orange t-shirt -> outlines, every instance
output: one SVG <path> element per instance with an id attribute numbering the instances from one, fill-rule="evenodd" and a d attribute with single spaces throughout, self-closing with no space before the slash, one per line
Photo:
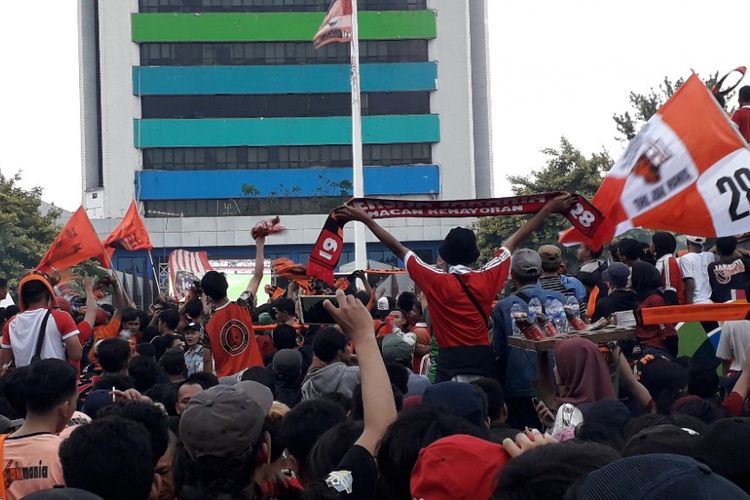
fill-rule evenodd
<path id="1" fill-rule="evenodd" d="M 431 336 L 428 328 L 425 323 L 419 323 L 412 328 L 412 333 L 416 334 L 417 339 L 417 343 L 429 346 L 431 345 Z M 415 354 L 414 356 L 412 369 L 414 373 L 419 373 L 421 362 L 421 358 Z"/>
<path id="2" fill-rule="evenodd" d="M 247 309 L 233 302 L 229 302 L 223 306 L 216 309 L 206 327 L 211 352 L 214 358 L 215 372 L 218 377 L 232 375 L 244 369 L 255 366 L 264 366 L 263 362 L 253 329 L 252 317 Z"/>
<path id="3" fill-rule="evenodd" d="M 64 485 L 64 478 L 58 455 L 60 445 L 65 438 L 51 433 L 40 433 L 17 438 L 10 437 L 6 438 L 3 449 L 2 475 L 5 481 L 7 496 L 8 500 L 20 499 L 35 492 L 52 488 L 57 485 Z"/>
<path id="4" fill-rule="evenodd" d="M 118 319 L 114 319 L 105 325 L 94 327 L 94 339 L 95 343 L 100 340 L 116 337 L 120 331 L 121 321 Z"/>

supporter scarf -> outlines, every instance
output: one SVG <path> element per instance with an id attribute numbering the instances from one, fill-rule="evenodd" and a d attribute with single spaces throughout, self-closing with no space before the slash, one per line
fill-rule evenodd
<path id="1" fill-rule="evenodd" d="M 530 195 L 488 199 L 432 201 L 428 200 L 422 201 L 357 198 L 351 200 L 346 204 L 363 210 L 375 219 L 403 217 L 435 218 L 500 216 L 536 213 L 550 200 L 562 194 L 558 192 Z M 310 256 L 306 274 L 328 283 L 333 283 L 334 273 L 343 249 L 343 223 L 336 220 L 332 211 L 327 219 Z M 564 215 L 576 229 L 590 236 L 602 220 L 603 216 L 593 205 L 580 195 L 576 195 L 577 203 Z"/>

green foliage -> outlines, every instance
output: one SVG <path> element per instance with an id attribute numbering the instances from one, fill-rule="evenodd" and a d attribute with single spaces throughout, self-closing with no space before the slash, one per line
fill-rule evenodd
<path id="1" fill-rule="evenodd" d="M 9 281 L 9 289 L 14 291 L 18 279 L 25 271 L 36 266 L 56 236 L 59 230 L 55 223 L 60 211 L 51 210 L 45 215 L 41 215 L 40 210 L 42 189 L 37 187 L 26 190 L 17 185 L 21 179 L 20 173 L 7 178 L 0 172 L 0 277 L 7 277 Z"/>
<path id="2" fill-rule="evenodd" d="M 580 194 L 590 199 L 598 188 L 605 173 L 612 165 L 612 160 L 606 151 L 586 157 L 563 136 L 558 149 L 548 148 L 542 151 L 547 155 L 546 165 L 540 170 L 533 172 L 527 176 L 509 176 L 514 194 L 519 195 L 558 191 L 564 191 Z M 481 253 L 481 259 L 484 263 L 493 256 L 496 249 L 526 221 L 525 217 L 519 216 L 481 217 L 475 226 L 478 236 L 478 243 Z M 524 242 L 524 246 L 535 248 L 545 244 L 557 242 L 558 233 L 569 226 L 569 222 L 561 216 L 554 216 L 545 221 L 541 227 Z M 564 250 L 566 261 L 574 262 L 573 250 Z"/>
<path id="3" fill-rule="evenodd" d="M 255 185 L 251 184 L 243 183 L 241 187 L 241 191 L 244 196 L 251 197 L 256 197 L 260 195 L 260 190 Z"/>

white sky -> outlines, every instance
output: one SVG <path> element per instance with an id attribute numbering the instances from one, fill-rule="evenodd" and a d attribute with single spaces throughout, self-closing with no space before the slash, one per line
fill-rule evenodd
<path id="1" fill-rule="evenodd" d="M 580 0 L 490 0 L 490 27 L 494 164 L 498 194 L 510 193 L 505 177 L 509 173 L 526 173 L 544 164 L 539 149 L 557 145 L 563 134 L 587 154 L 606 147 L 615 158 L 622 151 L 622 144 L 614 140 L 615 130 L 612 113 L 626 111 L 629 90 L 646 91 L 666 77 L 688 76 L 691 68 L 702 74 L 729 70 L 741 64 L 750 65 L 747 38 L 741 34 L 739 16 L 747 7 L 747 0 L 726 0 L 719 8 L 698 0 L 634 0 L 622 1 Z M 5 176 L 23 170 L 23 186 L 43 186 L 45 199 L 72 211 L 81 203 L 81 191 L 76 1 L 38 0 L 34 2 L 4 2 L 0 46 L 5 47 L 3 77 L 0 81 L 3 115 L 0 169 Z"/>

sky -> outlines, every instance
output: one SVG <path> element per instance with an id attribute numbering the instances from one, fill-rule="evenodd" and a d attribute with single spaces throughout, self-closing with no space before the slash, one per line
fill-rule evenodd
<path id="1" fill-rule="evenodd" d="M 746 37 L 740 37 L 736 15 L 746 9 L 746 0 L 727 0 L 718 8 L 697 0 L 630 0 L 626 1 L 576 0 L 489 0 L 489 13 L 493 149 L 497 196 L 510 193 L 507 174 L 529 173 L 545 164 L 541 148 L 556 147 L 563 135 L 586 154 L 606 149 L 616 158 L 625 147 L 615 139 L 616 131 L 611 115 L 627 110 L 630 90 L 645 92 L 664 78 L 688 77 L 692 69 L 702 75 L 750 64 Z M 4 4 L 0 44 L 4 49 L 4 78 L 0 79 L 4 121 L 0 172 L 7 176 L 21 170 L 23 187 L 42 186 L 45 199 L 71 211 L 81 204 L 80 124 L 76 1 L 39 0 Z"/>

